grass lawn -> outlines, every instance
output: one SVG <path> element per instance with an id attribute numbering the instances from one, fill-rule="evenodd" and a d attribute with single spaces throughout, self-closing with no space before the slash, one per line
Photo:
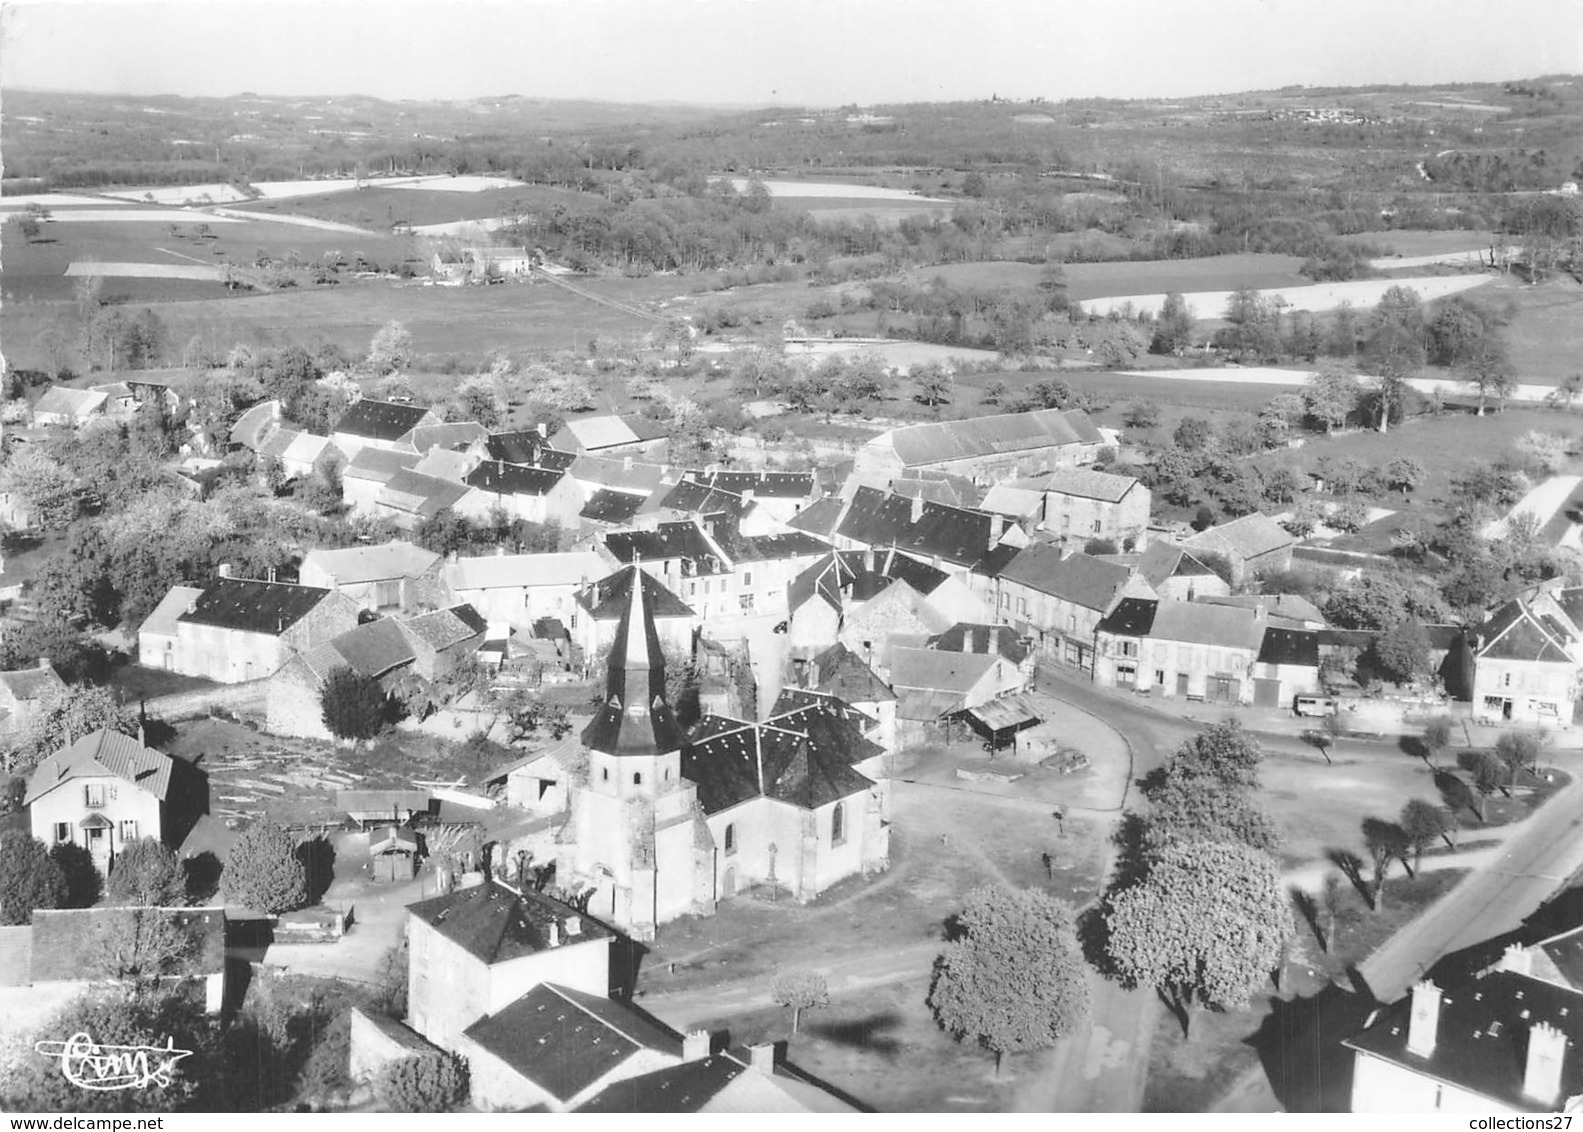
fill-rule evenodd
<path id="1" fill-rule="evenodd" d="M 728 1030 L 731 1042 L 787 1041 L 786 1060 L 871 1108 L 883 1112 L 994 1111 L 1016 1080 L 1022 1058 L 1008 1056 L 1002 1077 L 995 1079 L 994 1056 L 970 1044 L 959 1044 L 940 1029 L 926 1006 L 926 980 L 871 988 L 833 1000 L 828 1008 L 803 1013 L 799 1034 L 792 1036 L 790 1012 L 777 1008 L 736 1015 L 709 1025 L 711 1031 Z"/>
<path id="2" fill-rule="evenodd" d="M 1366 232 L 1342 238 L 1348 242 L 1388 248 L 1390 254 L 1408 257 L 1471 250 L 1487 250 L 1495 238 L 1494 234 L 1488 231 L 1444 230 L 1417 230 L 1409 229 Z"/>
<path id="3" fill-rule="evenodd" d="M 1177 291 L 1185 292 L 1233 290 L 1243 287 L 1265 288 L 1306 286 L 1314 282 L 1297 271 L 1304 261 L 1301 257 L 1264 253 L 1253 253 L 1178 260 L 1135 261 L 1069 264 L 1065 268 L 1070 299 L 1082 300 L 1112 296 Z"/>
<path id="4" fill-rule="evenodd" d="M 1206 1112 L 1233 1082 L 1264 1060 L 1268 1071 L 1276 1063 L 1272 1084 L 1289 1111 L 1313 1111 L 1315 1087 L 1309 1078 L 1321 1076 L 1311 1063 L 1297 1065 L 1289 1078 L 1279 1068 L 1281 1051 L 1290 1054 L 1291 1044 L 1312 1040 L 1312 1031 L 1295 1032 L 1287 1022 L 1306 1001 L 1328 1000 L 1337 996 L 1331 980 L 1346 978 L 1347 969 L 1359 962 L 1435 900 L 1448 891 L 1466 874 L 1448 869 L 1410 880 L 1400 875 L 1386 883 L 1383 912 L 1371 912 L 1360 895 L 1349 888 L 1336 923 L 1334 951 L 1326 952 L 1309 926 L 1294 912 L 1298 927 L 1284 972 L 1285 985 L 1278 994 L 1272 985 L 1244 1009 L 1222 1012 L 1198 1011 L 1192 1016 L 1190 1037 L 1184 1038 L 1174 1019 L 1164 1014 L 1153 1039 L 1144 1112 Z M 1336 1056 L 1331 1047 L 1354 1026 L 1351 1019 L 1317 1046 L 1314 1059 Z"/>
<path id="5" fill-rule="evenodd" d="M 309 217 L 386 232 L 399 221 L 419 225 L 505 216 L 558 204 L 577 204 L 603 199 L 573 190 L 536 186 L 514 186 L 469 192 L 373 185 L 365 189 L 272 200 L 260 200 L 235 207 L 248 211 Z"/>
<path id="6" fill-rule="evenodd" d="M 1537 383 L 1558 382 L 1571 374 L 1583 372 L 1583 284 L 1565 277 L 1548 281 L 1535 288 L 1502 279 L 1496 284 L 1501 290 L 1492 297 L 1500 300 L 1513 299 L 1518 311 L 1507 329 L 1513 364 L 1520 380 Z"/>

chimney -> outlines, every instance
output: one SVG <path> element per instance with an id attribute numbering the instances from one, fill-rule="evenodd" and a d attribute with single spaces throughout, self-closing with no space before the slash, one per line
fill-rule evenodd
<path id="1" fill-rule="evenodd" d="M 575 937 L 581 935 L 581 921 L 580 916 L 574 915 L 567 917 L 564 922 L 564 929 L 566 937 Z"/>
<path id="2" fill-rule="evenodd" d="M 630 455 L 625 455 L 622 459 L 622 466 L 624 471 L 631 471 L 633 466 L 633 457 Z"/>
<path id="3" fill-rule="evenodd" d="M 998 544 L 1005 531 L 1005 516 L 998 514 L 990 514 L 989 536 L 987 549 L 992 549 Z"/>
<path id="4" fill-rule="evenodd" d="M 1423 980 L 1413 987 L 1408 1031 L 1407 1052 L 1425 1058 L 1432 1056 L 1436 1047 L 1442 991 L 1433 981 Z"/>
<path id="5" fill-rule="evenodd" d="M 339 587 L 338 574 L 332 573 L 328 575 L 329 589 L 333 592 L 339 592 Z"/>
<path id="6" fill-rule="evenodd" d="M 711 1036 L 709 1031 L 705 1030 L 688 1031 L 684 1036 L 682 1056 L 683 1062 L 693 1062 L 701 1060 L 709 1056 L 711 1049 Z"/>
<path id="7" fill-rule="evenodd" d="M 915 523 L 920 521 L 923 515 L 924 501 L 921 494 L 911 497 L 911 505 L 910 522 Z"/>
<path id="8" fill-rule="evenodd" d="M 40 657 L 38 661 L 38 667 L 40 671 L 52 671 L 52 661 L 47 657 Z"/>
<path id="9" fill-rule="evenodd" d="M 767 1076 L 773 1076 L 776 1060 L 776 1047 L 774 1043 L 761 1043 L 748 1046 L 751 1068 Z"/>
<path id="10" fill-rule="evenodd" d="M 548 947 L 553 948 L 557 947 L 561 944 L 560 931 L 560 926 L 558 922 L 552 920 L 548 927 Z"/>
<path id="11" fill-rule="evenodd" d="M 1560 1029 L 1545 1022 L 1540 1022 L 1530 1027 L 1523 1087 L 1524 1096 L 1548 1106 L 1552 1105 L 1559 1099 L 1561 1088 L 1561 1076 L 1568 1043 L 1567 1037 Z"/>
<path id="12" fill-rule="evenodd" d="M 267 569 L 267 581 L 270 583 L 275 583 L 277 575 L 275 567 L 272 566 Z"/>
<path id="13" fill-rule="evenodd" d="M 1514 973 L 1527 976 L 1532 974 L 1532 955 L 1526 948 L 1519 944 L 1510 944 L 1506 948 L 1504 953 L 1497 966 L 1497 970 Z"/>
<path id="14" fill-rule="evenodd" d="M 546 422 L 539 422 L 536 427 L 538 434 L 541 439 L 547 439 L 548 435 L 548 427 Z"/>
<path id="15" fill-rule="evenodd" d="M 217 571 L 218 576 L 223 579 L 228 579 L 232 577 L 232 565 L 227 562 L 218 564 Z"/>

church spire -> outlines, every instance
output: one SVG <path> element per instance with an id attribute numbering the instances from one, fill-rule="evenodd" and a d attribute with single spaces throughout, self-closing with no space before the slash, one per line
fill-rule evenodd
<path id="1" fill-rule="evenodd" d="M 650 755 L 678 750 L 682 742 L 681 731 L 665 698 L 665 664 L 655 624 L 644 591 L 649 586 L 657 587 L 635 561 L 615 583 L 619 586 L 623 580 L 631 587 L 609 654 L 606 697 L 603 705 L 583 733 L 585 747 L 611 754 L 637 754 Z"/>

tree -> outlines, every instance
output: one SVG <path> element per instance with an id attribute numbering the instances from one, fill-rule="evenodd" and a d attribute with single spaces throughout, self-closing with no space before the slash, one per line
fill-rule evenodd
<path id="1" fill-rule="evenodd" d="M 1151 400 L 1142 400 L 1129 403 L 1123 412 L 1123 423 L 1129 427 L 1138 428 L 1151 428 L 1159 424 L 1161 414 L 1158 404 Z"/>
<path id="2" fill-rule="evenodd" d="M 402 322 L 393 320 L 388 322 L 377 331 L 371 340 L 366 363 L 371 371 L 380 376 L 405 371 L 412 361 L 413 337 Z"/>
<path id="3" fill-rule="evenodd" d="M 1360 391 L 1355 375 L 1332 364 L 1327 364 L 1311 376 L 1302 391 L 1308 414 L 1321 424 L 1327 434 L 1344 424 L 1357 405 Z"/>
<path id="4" fill-rule="evenodd" d="M 1223 722 L 1209 725 L 1182 743 L 1173 754 L 1168 773 L 1207 775 L 1226 787 L 1255 790 L 1259 783 L 1258 773 L 1264 757 L 1262 747 L 1256 736 L 1244 728 L 1239 720 L 1230 719 Z"/>
<path id="5" fill-rule="evenodd" d="M 1249 846 L 1231 843 L 1192 842 L 1171 846 L 1149 870 L 1145 880 L 1116 894 L 1107 915 L 1109 957 L 1127 984 L 1154 987 L 1173 1005 L 1186 1035 L 1192 1008 L 1230 1009 L 1245 1003 L 1273 972 L 1293 931 L 1290 904 L 1274 860 Z"/>
<path id="6" fill-rule="evenodd" d="M 41 226 L 38 220 L 33 216 L 25 213 L 12 216 L 6 226 L 28 243 L 32 243 L 40 233 Z"/>
<path id="7" fill-rule="evenodd" d="M 112 903 L 160 907 L 185 904 L 185 875 L 173 851 L 155 838 L 145 837 L 124 846 L 116 857 L 108 879 L 108 895 Z"/>
<path id="8" fill-rule="evenodd" d="M 71 472 L 34 445 L 25 445 L 14 451 L 0 475 L 0 488 L 14 495 L 35 524 L 44 531 L 55 532 L 63 530 L 79 516 L 83 502 L 83 494 Z"/>
<path id="9" fill-rule="evenodd" d="M 292 838 L 282 828 L 267 822 L 250 826 L 237 838 L 227 859 L 223 876 L 224 891 L 227 900 L 247 908 L 275 915 L 302 907 L 308 898 L 305 868 Z"/>
<path id="10" fill-rule="evenodd" d="M 1529 430 L 1513 441 L 1513 447 L 1517 454 L 1522 457 L 1528 470 L 1550 475 L 1559 472 L 1566 462 L 1571 446 L 1570 438 L 1563 435 L 1535 430 Z"/>
<path id="11" fill-rule="evenodd" d="M 466 1060 L 451 1053 L 437 1051 L 422 1053 L 394 1060 L 382 1067 L 375 1076 L 374 1091 L 383 1108 L 392 1112 L 446 1112 L 454 1110 L 466 1100 L 469 1092 L 469 1068 Z"/>
<path id="12" fill-rule="evenodd" d="M 59 865 L 51 858 L 45 843 L 21 830 L 11 830 L 0 834 L 0 925 L 22 925 L 30 923 L 32 911 L 39 909 L 54 909 L 64 906 L 68 897 L 67 880 Z"/>
<path id="13" fill-rule="evenodd" d="M 937 362 L 926 362 L 912 367 L 909 375 L 918 387 L 917 400 L 930 407 L 949 402 L 952 386 L 952 377 L 944 366 Z"/>
<path id="14" fill-rule="evenodd" d="M 1279 833 L 1271 820 L 1250 797 L 1251 791 L 1230 786 L 1214 776 L 1181 772 L 1173 767 L 1164 776 L 1163 781 L 1149 789 L 1150 812 L 1145 829 L 1142 847 L 1147 857 L 1156 858 L 1173 844 L 1198 841 L 1234 842 L 1267 852 L 1275 850 L 1280 843 Z"/>
<path id="15" fill-rule="evenodd" d="M 1545 399 L 1552 407 L 1569 412 L 1579 396 L 1583 396 L 1583 372 L 1569 374 Z"/>
<path id="16" fill-rule="evenodd" d="M 1214 440 L 1214 427 L 1208 419 L 1194 416 L 1188 416 L 1181 419 L 1172 434 L 1172 438 L 1177 447 L 1186 452 L 1197 452 L 1208 448 Z"/>
<path id="17" fill-rule="evenodd" d="M 1182 294 L 1173 292 L 1166 295 L 1156 320 L 1154 333 L 1150 348 L 1151 353 L 1178 355 L 1192 344 L 1192 336 L 1195 324 L 1191 311 Z"/>
<path id="18" fill-rule="evenodd" d="M 1259 362 L 1274 361 L 1279 355 L 1281 334 L 1279 310 L 1271 300 L 1252 288 L 1244 288 L 1233 292 L 1229 298 L 1224 316 L 1227 326 L 1214 334 L 1214 345 L 1233 354 L 1238 358 Z"/>
<path id="19" fill-rule="evenodd" d="M 1491 328 L 1471 349 L 1458 367 L 1465 379 L 1475 386 L 1478 393 L 1477 415 L 1481 416 L 1485 413 L 1487 398 L 1492 395 L 1498 399 L 1498 409 L 1503 409 L 1505 400 L 1515 388 L 1515 377 L 1505 336 L 1498 328 Z"/>
<path id="20" fill-rule="evenodd" d="M 161 978 L 177 971 L 196 952 L 198 941 L 190 929 L 156 907 L 136 907 L 122 914 L 105 917 L 97 926 L 87 949 L 89 975 L 119 983 L 130 983 L 139 993 L 154 989 Z"/>
<path id="21" fill-rule="evenodd" d="M 89 907 L 97 903 L 102 894 L 104 883 L 91 854 L 85 847 L 68 841 L 58 843 L 50 848 L 50 857 L 59 868 L 66 884 L 66 895 L 62 906 L 72 908 Z"/>
<path id="22" fill-rule="evenodd" d="M 1394 286 L 1381 301 L 1376 324 L 1364 346 L 1361 363 L 1379 379 L 1374 394 L 1379 416 L 1379 431 L 1387 433 L 1390 417 L 1399 411 L 1407 379 L 1422 367 L 1424 359 L 1420 312 L 1416 328 L 1410 315 L 1399 316 L 1384 313 L 1393 294 L 1400 292 L 1417 297 L 1409 290 Z"/>
<path id="23" fill-rule="evenodd" d="M 1407 866 L 1408 838 L 1403 828 L 1395 823 L 1375 818 L 1366 818 L 1362 824 L 1365 846 L 1372 862 L 1373 872 L 1370 894 L 1371 907 L 1376 911 L 1383 910 L 1383 888 L 1391 861 L 1400 860 Z"/>
<path id="24" fill-rule="evenodd" d="M 389 699 L 377 679 L 362 674 L 348 666 L 342 666 L 328 674 L 320 693 L 322 720 L 331 734 L 340 739 L 356 741 L 371 739 L 382 731 L 389 719 L 390 710 Z"/>
<path id="25" fill-rule="evenodd" d="M 1482 822 L 1485 817 L 1485 806 L 1487 797 L 1498 789 L 1505 793 L 1509 779 L 1509 768 L 1500 758 L 1488 751 L 1465 751 L 1458 756 L 1458 765 L 1471 776 L 1478 801 L 1478 816 Z"/>
<path id="26" fill-rule="evenodd" d="M 1544 745 L 1542 737 L 1531 733 L 1508 731 L 1499 736 L 1495 746 L 1495 755 L 1507 766 L 1508 780 L 1514 782 L 1519 774 L 1533 771 Z"/>
<path id="27" fill-rule="evenodd" d="M 1048 1047 L 1071 1033 L 1089 1014 L 1090 994 L 1070 907 L 1042 892 L 984 885 L 970 892 L 956 920 L 961 933 L 949 942 L 937 962 L 928 1002 L 939 1024 L 959 1041 L 970 1036 L 996 1054 L 997 1075 L 1007 1053 Z"/>
<path id="28" fill-rule="evenodd" d="M 1453 732 L 1453 721 L 1448 715 L 1438 715 L 1430 719 L 1425 725 L 1421 741 L 1426 762 L 1432 763 L 1435 758 L 1450 746 Z"/>
<path id="29" fill-rule="evenodd" d="M 130 736 L 137 734 L 137 721 L 132 711 L 117 700 L 114 691 L 107 687 L 78 686 L 69 688 L 47 688 L 37 700 L 34 715 L 25 728 L 16 747 L 8 755 L 13 770 L 22 767 L 30 768 L 45 758 L 73 742 L 101 729 L 106 729 Z"/>
<path id="30" fill-rule="evenodd" d="M 1384 470 L 1384 480 L 1390 490 L 1399 490 L 1405 499 L 1409 491 L 1413 490 L 1423 481 L 1425 473 L 1423 467 L 1417 460 L 1410 457 L 1400 457 L 1387 464 Z"/>
<path id="31" fill-rule="evenodd" d="M 1394 683 L 1405 684 L 1426 673 L 1429 667 L 1430 642 L 1426 629 L 1416 618 L 1410 617 L 1377 636 L 1370 650 L 1370 657 L 1377 671 Z"/>
<path id="32" fill-rule="evenodd" d="M 801 1013 L 805 1010 L 826 1007 L 829 1001 L 828 985 L 824 977 L 816 972 L 808 971 L 789 971 L 777 975 L 772 982 L 771 993 L 777 1003 L 792 1010 L 793 1018 L 793 1034 L 798 1033 Z"/>
<path id="33" fill-rule="evenodd" d="M 1423 850 L 1443 838 L 1450 844 L 1449 832 L 1456 827 L 1454 818 L 1444 806 L 1439 806 L 1420 799 L 1412 799 L 1404 805 L 1398 823 L 1412 851 L 1414 870 L 1418 868 Z"/>

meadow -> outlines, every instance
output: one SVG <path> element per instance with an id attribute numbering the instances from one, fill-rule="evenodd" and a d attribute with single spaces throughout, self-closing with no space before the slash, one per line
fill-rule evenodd
<path id="1" fill-rule="evenodd" d="M 576 191 L 524 185 L 460 192 L 437 187 L 438 182 L 424 181 L 410 185 L 372 183 L 366 188 L 349 192 L 342 189 L 312 195 L 254 201 L 238 207 L 246 211 L 311 217 L 386 232 L 399 223 L 419 225 L 492 218 L 560 204 L 586 202 L 589 197 Z"/>

